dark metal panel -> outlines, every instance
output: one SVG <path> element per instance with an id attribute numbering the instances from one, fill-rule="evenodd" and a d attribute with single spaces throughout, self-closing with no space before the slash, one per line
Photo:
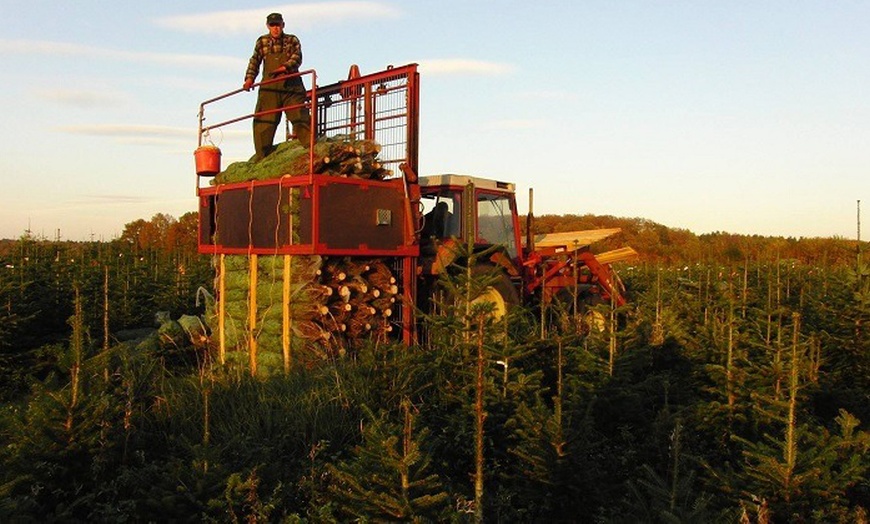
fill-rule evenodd
<path id="1" fill-rule="evenodd" d="M 216 227 L 215 218 L 215 199 L 214 195 L 201 195 L 199 198 L 199 220 L 198 243 L 201 250 L 206 245 L 213 244 L 213 239 Z"/>
<path id="2" fill-rule="evenodd" d="M 251 235 L 250 242 L 251 246 L 259 248 L 273 248 L 285 244 L 288 237 L 288 223 L 286 210 L 282 205 L 282 194 L 286 203 L 287 190 L 277 185 L 262 185 L 252 187 L 250 206 L 254 220 L 251 221 L 250 228 Z"/>
<path id="3" fill-rule="evenodd" d="M 294 225 L 296 236 L 293 243 L 304 244 L 312 244 L 313 240 L 312 235 L 314 227 L 313 204 L 310 188 L 300 188 L 296 190 L 297 192 L 296 205 L 299 211 L 296 217 L 299 223 Z"/>
<path id="4" fill-rule="evenodd" d="M 226 247 L 235 248 L 247 247 L 250 245 L 249 226 L 251 218 L 249 209 L 250 193 L 248 189 L 236 189 L 222 192 L 217 195 L 215 204 L 216 210 L 216 244 Z"/>
<path id="5" fill-rule="evenodd" d="M 296 180 L 287 179 L 228 185 L 205 189 L 200 192 L 200 252 L 232 254 L 247 253 L 274 254 L 333 254 L 387 256 L 402 256 L 417 253 L 417 246 L 405 239 L 405 225 L 407 209 L 401 184 L 396 181 L 374 181 L 317 175 L 313 187 Z"/>
<path id="6" fill-rule="evenodd" d="M 391 187 L 380 187 L 363 184 L 328 184 L 320 188 L 319 195 L 320 221 L 319 226 L 319 243 L 331 249 L 350 249 L 397 250 L 404 248 L 403 230 L 404 224 L 404 202 L 402 193 Z M 390 215 L 389 224 L 383 220 L 384 215 Z M 379 225 L 379 210 L 381 218 Z"/>

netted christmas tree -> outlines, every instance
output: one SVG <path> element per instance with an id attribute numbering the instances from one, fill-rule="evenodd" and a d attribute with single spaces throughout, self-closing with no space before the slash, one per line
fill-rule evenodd
<path id="1" fill-rule="evenodd" d="M 217 255 L 214 260 L 218 301 L 209 319 L 213 343 L 219 346 L 220 361 L 247 369 L 254 375 L 267 376 L 296 365 L 307 366 L 331 357 L 343 355 L 359 340 L 373 337 L 384 341 L 394 329 L 390 320 L 398 310 L 399 285 L 387 262 L 349 257 L 323 257 L 316 255 L 250 255 Z M 348 136 L 320 137 L 310 152 L 295 141 L 281 143 L 270 155 L 259 161 L 234 162 L 212 180 L 217 185 L 313 174 L 363 179 L 380 180 L 393 174 L 377 160 L 382 146 L 372 140 L 357 140 Z M 304 196 L 301 187 L 291 186 L 280 204 L 282 213 L 289 215 L 291 224 L 300 224 L 299 205 Z M 291 227 L 292 244 L 299 243 L 299 232 Z M 216 231 L 215 242 L 220 243 L 221 231 Z"/>
<path id="2" fill-rule="evenodd" d="M 358 140 L 343 136 L 320 138 L 313 148 L 313 167 L 309 169 L 309 151 L 296 141 L 285 142 L 278 145 L 272 153 L 258 161 L 243 161 L 232 163 L 212 180 L 212 184 L 219 184 L 279 178 L 286 175 L 293 176 L 312 173 L 366 179 L 381 180 L 392 175 L 392 171 L 384 167 L 377 159 L 382 147 L 377 142 L 370 140 Z"/>

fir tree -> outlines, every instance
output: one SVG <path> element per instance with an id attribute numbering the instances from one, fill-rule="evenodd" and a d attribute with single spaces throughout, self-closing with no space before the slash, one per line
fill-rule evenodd
<path id="1" fill-rule="evenodd" d="M 646 464 L 641 468 L 640 477 L 627 483 L 631 499 L 626 503 L 624 516 L 620 520 L 626 522 L 673 523 L 709 523 L 715 518 L 709 506 L 712 496 L 699 490 L 694 471 L 687 465 L 682 451 L 683 437 L 683 427 L 681 421 L 677 419 L 670 438 L 670 460 L 666 477 L 661 475 L 653 468 Z"/>
<path id="2" fill-rule="evenodd" d="M 847 491 L 866 480 L 865 474 L 870 468 L 867 458 L 870 451 L 870 434 L 856 429 L 860 422 L 848 412 L 841 411 L 836 420 L 840 434 L 833 434 L 825 428 L 806 420 L 802 420 L 801 400 L 806 364 L 806 346 L 800 335 L 800 316 L 796 312 L 792 317 L 792 337 L 788 367 L 788 382 L 782 399 L 774 392 L 774 396 L 758 396 L 762 415 L 781 428 L 781 433 L 765 432 L 761 440 L 751 441 L 744 438 L 737 439 L 744 446 L 745 470 L 737 482 L 747 501 L 764 500 L 775 521 L 808 520 L 814 515 L 833 515 L 850 511 L 844 502 Z"/>
<path id="3" fill-rule="evenodd" d="M 429 472 L 430 458 L 426 455 L 428 431 L 415 429 L 415 415 L 409 401 L 402 403 L 402 425 L 391 423 L 383 413 L 379 416 L 368 410 L 368 422 L 363 431 L 363 443 L 354 448 L 352 459 L 328 468 L 335 480 L 331 488 L 337 511 L 340 515 L 373 522 L 424 521 L 438 521 L 444 519 L 449 508 L 450 496 L 443 489 L 437 475 Z"/>

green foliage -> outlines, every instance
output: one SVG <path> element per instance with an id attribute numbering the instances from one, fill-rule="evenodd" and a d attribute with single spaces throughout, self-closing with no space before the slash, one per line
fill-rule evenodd
<path id="1" fill-rule="evenodd" d="M 793 519 L 811 519 L 813 515 L 835 515 L 849 512 L 848 495 L 851 489 L 865 481 L 870 464 L 866 461 L 870 447 L 870 433 L 856 430 L 860 422 L 848 412 L 842 411 L 836 421 L 839 427 L 837 433 L 803 424 L 796 427 L 795 443 L 796 449 L 794 462 L 789 460 L 789 439 L 765 433 L 762 440 L 753 442 L 742 440 L 746 461 L 745 474 L 739 477 L 741 488 L 748 498 L 766 500 L 773 515 L 780 518 Z"/>
<path id="2" fill-rule="evenodd" d="M 0 521 L 133 521 L 284 522 L 472 520 L 516 522 L 733 522 L 738 520 L 780 522 L 861 522 L 870 507 L 868 412 L 870 388 L 870 287 L 867 267 L 844 264 L 836 243 L 742 238 L 723 234 L 696 237 L 638 221 L 629 233 L 663 246 L 659 263 L 641 263 L 620 272 L 631 293 L 631 305 L 612 316 L 608 303 L 595 306 L 606 329 L 576 322 L 568 310 L 552 307 L 543 318 L 562 327 L 541 330 L 541 312 L 517 309 L 498 323 L 475 296 L 494 281 L 467 252 L 441 287 L 445 298 L 437 315 L 428 315 L 426 344 L 409 346 L 371 342 L 314 366 L 254 379 L 231 366 L 221 367 L 209 347 L 192 345 L 179 321 L 152 326 L 155 311 L 199 314 L 195 299 L 198 286 L 212 287 L 210 259 L 196 256 L 182 220 L 161 216 L 131 225 L 117 242 L 75 244 L 24 238 L 0 254 L 13 268 L 0 273 L 0 388 Z M 110 348 L 102 348 L 105 292 L 110 302 Z M 692 263 L 667 264 L 669 248 Z M 135 336 L 116 336 L 128 327 L 153 328 Z"/>
<path id="3" fill-rule="evenodd" d="M 211 290 L 212 273 L 208 258 L 196 254 L 196 213 L 188 213 L 177 220 L 167 215 L 157 214 L 150 221 L 140 220 L 127 225 L 121 237 L 110 242 L 80 242 L 50 241 L 28 235 L 13 243 L 0 244 L 0 349 L 0 399 L 12 399 L 26 391 L 32 381 L 42 381 L 57 367 L 50 346 L 69 337 L 70 327 L 65 321 L 73 314 L 73 288 L 77 287 L 81 296 L 84 328 L 93 342 L 100 344 L 105 337 L 105 307 L 108 300 L 109 341 L 113 344 L 120 339 L 118 335 L 132 328 L 155 327 L 154 316 L 159 311 L 169 311 L 174 318 L 184 312 L 199 312 L 203 309 L 197 305 L 197 289 L 204 286 Z"/>
<path id="4" fill-rule="evenodd" d="M 256 467 L 244 475 L 237 473 L 231 474 L 226 481 L 226 486 L 221 498 L 216 498 L 209 501 L 208 506 L 209 512 L 215 515 L 214 522 L 267 522 L 272 518 L 280 499 L 281 485 L 276 486 L 273 493 L 264 501 L 260 493 L 260 485 L 261 481 Z"/>
<path id="5" fill-rule="evenodd" d="M 444 491 L 436 474 L 428 472 L 431 458 L 423 452 L 428 436 L 428 430 L 416 431 L 410 402 L 404 402 L 403 407 L 403 421 L 401 425 L 388 420 L 383 412 L 380 417 L 367 410 L 368 421 L 363 430 L 363 443 L 355 447 L 350 460 L 328 467 L 335 481 L 331 486 L 332 499 L 340 516 L 379 522 L 396 521 L 444 521 L 450 505 L 449 494 Z"/>
<path id="6" fill-rule="evenodd" d="M 758 235 L 741 235 L 724 232 L 716 232 L 699 235 L 685 229 L 671 228 L 647 219 L 592 215 L 537 215 L 534 221 L 536 233 L 548 233 L 605 228 L 620 228 L 621 234 L 594 245 L 596 249 L 604 251 L 629 245 L 638 251 L 645 262 L 663 263 L 673 268 L 700 263 L 714 265 L 741 263 L 746 260 L 767 261 L 778 258 L 795 260 L 820 267 L 854 265 L 857 247 L 866 253 L 867 243 L 857 246 L 855 241 L 839 237 L 829 238 L 800 238 L 766 237 Z"/>
<path id="7" fill-rule="evenodd" d="M 337 176 L 351 176 L 361 178 L 382 179 L 390 173 L 377 162 L 377 155 L 382 147 L 372 140 L 358 140 L 345 135 L 330 137 L 320 136 L 311 151 L 314 161 L 313 165 L 309 167 L 309 150 L 301 145 L 298 141 L 282 142 L 265 158 L 258 160 L 253 159 L 233 163 L 215 177 L 213 184 L 221 184 L 254 180 L 272 179 L 287 175 L 306 175 L 310 173 L 327 174 Z"/>
<path id="8" fill-rule="evenodd" d="M 696 492 L 695 477 L 693 472 L 681 474 L 676 470 L 668 472 L 672 478 L 664 478 L 648 465 L 644 465 L 638 478 L 628 483 L 631 500 L 625 504 L 625 514 L 619 521 L 626 522 L 695 523 L 709 523 L 715 518 L 708 505 L 712 495 Z"/>

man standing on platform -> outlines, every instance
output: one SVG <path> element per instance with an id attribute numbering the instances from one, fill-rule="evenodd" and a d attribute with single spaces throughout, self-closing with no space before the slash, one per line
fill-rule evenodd
<path id="1" fill-rule="evenodd" d="M 284 21 L 281 13 L 270 13 L 266 21 L 269 33 L 261 36 L 257 39 L 252 56 L 247 67 L 243 87 L 246 91 L 251 89 L 263 63 L 263 76 L 261 82 L 275 77 L 298 72 L 302 62 L 301 43 L 295 35 L 284 33 Z M 301 77 L 297 76 L 281 81 L 259 86 L 256 113 L 304 103 L 306 99 L 306 91 Z M 280 111 L 256 117 L 253 121 L 253 135 L 255 152 L 254 159 L 259 161 L 273 151 L 274 136 L 280 120 Z M 311 134 L 309 109 L 303 107 L 285 110 L 286 119 L 293 123 L 293 131 L 298 141 L 305 147 L 309 147 Z"/>

